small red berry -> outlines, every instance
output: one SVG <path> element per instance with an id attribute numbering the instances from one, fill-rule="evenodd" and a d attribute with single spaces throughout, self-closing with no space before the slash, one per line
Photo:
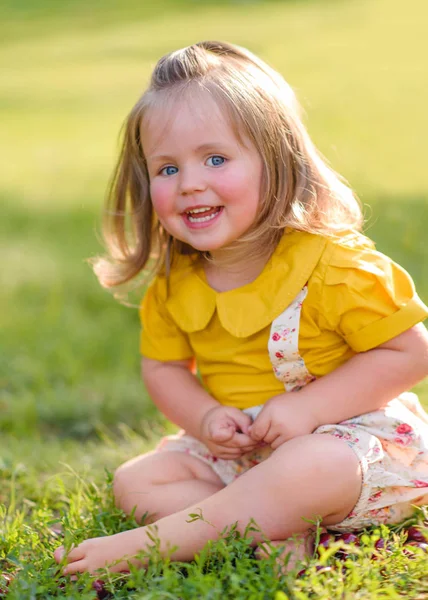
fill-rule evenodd
<path id="1" fill-rule="evenodd" d="M 390 551 L 392 546 L 391 543 L 386 540 L 382 538 L 381 538 L 376 541 L 374 545 L 377 551 Z M 371 557 L 372 560 L 378 560 L 380 556 L 379 553 L 373 553 Z"/>
<path id="2" fill-rule="evenodd" d="M 92 584 L 92 588 L 96 591 L 98 600 L 104 600 L 110 597 L 110 593 L 105 589 L 105 585 L 104 581 L 100 580 L 95 580 Z"/>
<path id="3" fill-rule="evenodd" d="M 340 535 L 335 539 L 338 541 L 342 541 L 347 544 L 359 545 L 359 539 L 357 535 L 353 533 L 349 532 Z M 349 557 L 349 553 L 343 549 L 339 549 L 335 556 L 341 560 L 345 560 Z"/>
<path id="4" fill-rule="evenodd" d="M 335 539 L 333 535 L 329 533 L 326 532 L 321 534 L 319 539 L 318 548 L 321 547 L 327 549 L 334 540 Z"/>
<path id="5" fill-rule="evenodd" d="M 408 528 L 406 532 L 407 534 L 407 539 L 410 541 L 414 541 L 424 543 L 428 542 L 427 541 L 427 539 L 425 535 L 417 528 L 413 526 Z"/>
<path id="6" fill-rule="evenodd" d="M 357 535 L 353 533 L 349 532 L 350 533 L 345 533 L 340 535 L 337 539 L 342 541 L 347 544 L 350 544 L 359 545 L 359 539 Z"/>
<path id="7" fill-rule="evenodd" d="M 377 550 L 386 549 L 387 545 L 386 540 L 382 538 L 381 538 L 377 540 L 374 545 Z"/>

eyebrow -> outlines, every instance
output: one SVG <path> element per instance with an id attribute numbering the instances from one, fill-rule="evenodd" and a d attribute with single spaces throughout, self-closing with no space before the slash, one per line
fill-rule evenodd
<path id="1" fill-rule="evenodd" d="M 205 143 L 201 145 L 196 148 L 196 152 L 204 151 L 217 148 L 222 147 L 223 143 L 221 142 L 208 142 L 210 143 Z M 173 157 L 169 155 L 165 155 L 159 154 L 161 155 L 156 155 L 148 156 L 147 158 L 153 161 L 160 161 L 171 160 Z"/>

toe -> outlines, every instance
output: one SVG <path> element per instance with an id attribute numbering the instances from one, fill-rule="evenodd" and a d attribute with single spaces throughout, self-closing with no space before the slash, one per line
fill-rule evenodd
<path id="1" fill-rule="evenodd" d="M 54 558 L 57 563 L 60 563 L 63 559 L 65 552 L 65 551 L 63 546 L 59 546 L 54 552 Z"/>
<path id="2" fill-rule="evenodd" d="M 64 575 L 72 575 L 78 573 L 82 573 L 88 571 L 87 565 L 86 564 L 83 560 L 79 560 L 68 564 L 64 567 L 63 572 Z M 76 578 L 72 578 L 72 580 L 74 579 Z"/>

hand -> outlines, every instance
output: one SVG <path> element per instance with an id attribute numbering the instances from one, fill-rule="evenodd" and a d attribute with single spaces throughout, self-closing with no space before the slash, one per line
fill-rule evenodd
<path id="1" fill-rule="evenodd" d="M 253 424 L 248 430 L 251 438 L 256 442 L 263 442 L 269 445 L 274 450 L 287 441 L 295 437 L 312 433 L 319 425 L 313 412 L 306 407 L 302 397 L 298 395 L 298 392 L 290 392 L 272 398 L 266 402 Z"/>
<path id="2" fill-rule="evenodd" d="M 212 454 L 218 458 L 229 460 L 234 460 L 246 453 L 255 449 L 259 444 L 252 439 L 248 434 L 248 429 L 252 422 L 251 417 L 237 408 L 220 405 L 209 410 L 204 416 L 201 423 L 201 432 L 199 438 L 208 448 Z"/>

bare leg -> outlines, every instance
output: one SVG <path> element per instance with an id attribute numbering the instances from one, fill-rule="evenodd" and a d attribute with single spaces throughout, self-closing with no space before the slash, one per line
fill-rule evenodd
<path id="1" fill-rule="evenodd" d="M 361 491 L 361 479 L 359 463 L 355 454 L 344 442 L 333 437 L 314 434 L 296 438 L 282 445 L 264 462 L 254 467 L 228 486 L 191 507 L 161 519 L 156 524 L 161 552 L 168 556 L 172 547 L 178 547 L 170 556 L 176 560 L 191 560 L 207 541 L 218 538 L 222 530 L 233 523 L 237 523 L 238 529 L 243 532 L 251 518 L 255 519 L 263 533 L 254 532 L 254 546 L 266 539 L 285 540 L 295 534 L 305 533 L 311 526 L 305 519 L 321 518 L 324 525 L 331 525 L 342 521 L 355 505 Z M 70 552 L 65 573 L 92 571 L 117 561 L 112 570 L 119 571 L 127 569 L 127 561 L 122 559 L 126 556 L 134 556 L 140 551 L 148 549 L 151 545 L 150 526 L 121 533 L 110 537 L 87 540 Z M 188 515 L 200 511 L 204 518 L 190 523 Z M 59 550 L 55 557 L 60 560 Z"/>
<path id="2" fill-rule="evenodd" d="M 114 493 L 117 505 L 129 514 L 135 509 L 135 517 L 140 521 L 143 515 L 147 512 L 149 520 L 153 521 L 179 511 L 204 499 L 222 489 L 224 485 L 211 467 L 197 458 L 183 452 L 159 452 L 155 451 L 135 458 L 119 467 L 115 475 L 114 486 Z"/>

